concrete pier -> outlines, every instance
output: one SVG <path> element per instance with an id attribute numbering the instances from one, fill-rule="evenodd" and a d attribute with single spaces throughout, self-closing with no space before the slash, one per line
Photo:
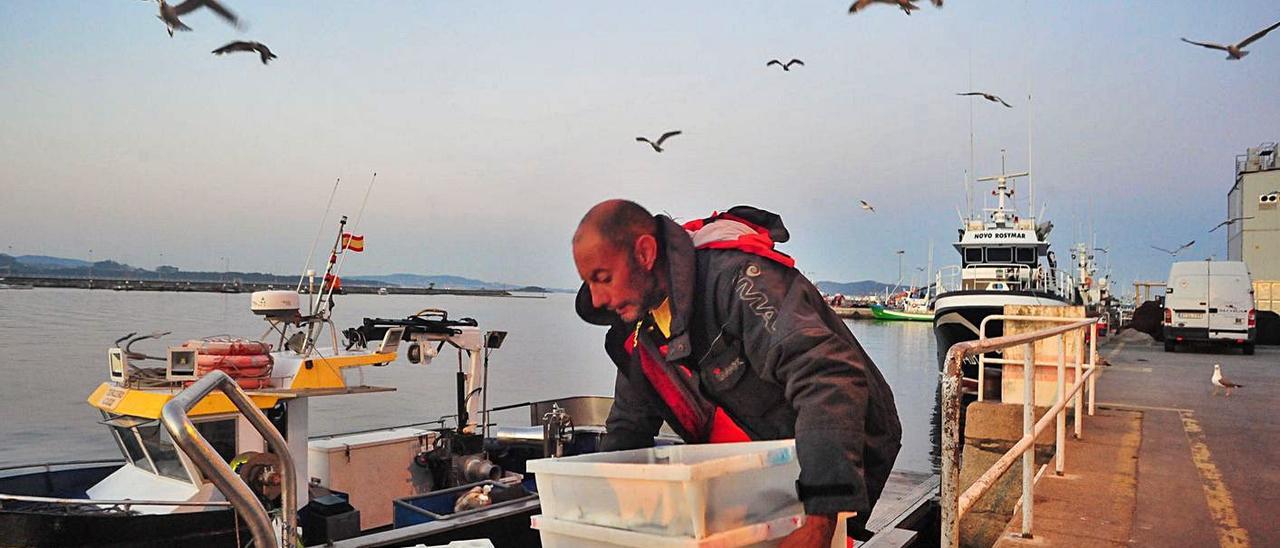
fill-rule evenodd
<path id="1" fill-rule="evenodd" d="M 1168 354 L 1152 340 L 1123 335 L 1098 350 L 1112 364 L 1098 381 L 1098 414 L 1085 420 L 1082 440 L 1068 438 L 1065 474 L 1058 478 L 1050 467 L 1036 484 L 1032 539 L 1020 539 L 1021 515 L 1014 516 L 995 546 L 1280 546 L 1280 528 L 1274 514 L 1280 506 L 1280 377 L 1280 347 L 1258 347 L 1255 356 L 1242 356 L 1238 349 L 1195 348 Z M 1224 375 L 1243 386 L 1230 395 L 1214 394 L 1210 380 L 1215 362 L 1221 364 Z"/>

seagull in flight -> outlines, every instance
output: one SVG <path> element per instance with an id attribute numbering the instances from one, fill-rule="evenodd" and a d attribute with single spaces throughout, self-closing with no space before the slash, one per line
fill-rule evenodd
<path id="1" fill-rule="evenodd" d="M 1220 368 L 1220 364 L 1214 364 L 1214 371 L 1211 380 L 1214 386 L 1213 393 L 1215 396 L 1218 392 L 1219 388 L 1225 389 L 1227 398 L 1230 396 L 1232 389 L 1243 387 L 1243 385 L 1232 382 L 1222 375 Z"/>
<path id="2" fill-rule="evenodd" d="M 166 0 L 158 0 L 160 13 L 157 17 L 165 23 L 168 33 L 172 38 L 175 30 L 184 31 L 192 30 L 178 18 L 201 7 L 206 7 L 213 11 L 231 24 L 238 27 L 240 23 L 236 15 L 216 0 L 186 0 L 176 5 L 169 5 Z"/>
<path id="3" fill-rule="evenodd" d="M 792 65 L 798 65 L 803 66 L 806 64 L 801 60 L 794 58 L 784 64 L 777 59 L 773 59 L 768 62 L 766 66 L 778 65 L 785 71 L 789 71 Z"/>
<path id="4" fill-rule="evenodd" d="M 861 209 L 874 213 L 875 211 L 874 207 L 865 200 L 860 200 L 860 205 Z"/>
<path id="5" fill-rule="evenodd" d="M 895 5 L 905 13 L 910 16 L 911 12 L 920 8 L 914 4 L 920 0 L 858 0 L 850 6 L 848 13 L 852 14 L 862 10 L 874 3 L 882 3 Z M 930 0 L 935 6 L 941 8 L 944 0 Z"/>
<path id="6" fill-rule="evenodd" d="M 1227 220 L 1220 223 L 1214 227 L 1209 231 L 1211 233 L 1224 226 L 1228 226 L 1233 224 L 1242 220 L 1253 219 L 1253 215 L 1248 217 L 1238 217 Z"/>
<path id="7" fill-rule="evenodd" d="M 1246 38 L 1237 44 L 1231 45 L 1224 45 L 1212 43 L 1191 41 L 1185 38 L 1181 38 L 1182 41 L 1207 48 L 1225 51 L 1228 53 L 1227 60 L 1239 60 L 1250 53 L 1242 49 L 1261 38 L 1276 28 L 1280 27 L 1280 22 L 1276 22 L 1268 27 Z"/>
<path id="8" fill-rule="evenodd" d="M 222 55 L 227 53 L 240 51 L 251 52 L 257 52 L 260 56 L 261 61 L 265 66 L 270 60 L 278 58 L 266 45 L 255 41 L 234 41 L 212 51 L 214 55 Z"/>
<path id="9" fill-rule="evenodd" d="M 652 141 L 645 137 L 636 137 L 636 141 L 648 143 L 652 147 L 654 151 L 660 153 L 664 150 L 661 146 L 668 138 L 682 134 L 682 131 L 677 130 L 675 131 L 670 131 L 663 134 L 656 142 Z"/>
<path id="10" fill-rule="evenodd" d="M 1163 251 L 1172 256 L 1178 256 L 1179 252 L 1180 252 L 1191 246 L 1197 245 L 1193 238 L 1191 242 L 1184 243 L 1173 251 L 1166 250 L 1166 248 L 1162 247 L 1151 246 L 1154 250 Z"/>
<path id="11" fill-rule="evenodd" d="M 1008 108 L 1012 108 L 1012 106 L 1010 105 L 1001 98 L 993 94 L 982 92 L 968 92 L 964 93 L 957 93 L 958 96 L 980 96 L 989 101 L 993 102 L 997 102 Z"/>

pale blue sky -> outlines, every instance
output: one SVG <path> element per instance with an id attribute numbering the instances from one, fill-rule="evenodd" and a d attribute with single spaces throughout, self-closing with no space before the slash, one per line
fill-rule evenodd
<path id="1" fill-rule="evenodd" d="M 0 2 L 0 234 L 0 252 L 119 259 L 149 267 L 165 262 L 189 269 L 221 269 L 224 255 L 233 269 L 297 273 L 335 178 L 343 177 L 338 210 L 354 217 L 373 170 L 380 174 L 361 226 L 369 251 L 346 264 L 347 273 L 449 273 L 492 280 L 566 287 L 577 283 L 567 243 L 580 214 L 598 200 L 619 195 L 686 219 L 744 202 L 779 212 L 794 236 L 783 248 L 819 280 L 895 279 L 895 249 L 907 249 L 907 263 L 922 267 L 931 240 L 938 264 L 955 263 L 954 242 L 968 153 L 969 103 L 953 94 L 968 89 L 970 57 L 974 87 L 1000 94 L 1017 108 L 974 103 L 978 175 L 999 171 L 999 149 L 1008 148 L 1011 171 L 1027 168 L 1028 112 L 1037 202 L 1047 202 L 1059 255 L 1092 224 L 1121 281 L 1164 276 L 1169 260 L 1147 246 L 1200 241 L 1187 257 L 1225 256 L 1225 233 L 1205 231 L 1225 217 L 1235 155 L 1263 141 L 1280 140 L 1280 33 L 1257 42 L 1239 63 L 1177 39 L 1235 42 L 1280 18 L 1275 2 L 1006 2 L 957 0 L 907 16 L 888 6 L 846 16 L 847 2 L 257 2 L 226 0 L 249 24 L 241 33 L 206 12 L 184 18 L 195 31 L 168 37 L 152 3 L 131 0 Z M 209 51 L 232 39 L 262 40 L 280 56 L 266 68 L 251 54 L 215 58 Z M 684 129 L 660 156 L 633 138 Z M 772 57 L 804 59 L 807 65 L 786 74 L 763 66 Z M 858 210 L 859 198 L 877 205 L 875 215 Z"/>

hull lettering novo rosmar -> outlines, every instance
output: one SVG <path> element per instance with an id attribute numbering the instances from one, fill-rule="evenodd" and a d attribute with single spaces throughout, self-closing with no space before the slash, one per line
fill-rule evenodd
<path id="1" fill-rule="evenodd" d="M 1024 239 L 1029 238 L 1029 234 L 1024 231 L 985 231 L 981 232 L 978 232 L 972 235 L 974 240 L 983 239 L 992 239 L 996 240 L 1007 239 Z"/>

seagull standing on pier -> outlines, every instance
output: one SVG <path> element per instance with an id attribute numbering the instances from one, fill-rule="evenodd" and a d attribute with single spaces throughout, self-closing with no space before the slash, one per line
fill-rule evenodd
<path id="1" fill-rule="evenodd" d="M 864 210 L 874 213 L 875 211 L 874 207 L 865 200 L 860 200 L 860 207 Z"/>
<path id="2" fill-rule="evenodd" d="M 206 7 L 233 25 L 238 27 L 240 23 L 236 15 L 216 0 L 186 0 L 176 5 L 171 6 L 164 0 L 158 0 L 160 13 L 157 17 L 165 23 L 168 33 L 172 38 L 175 30 L 188 31 L 192 29 L 181 21 L 179 17 L 201 7 Z"/>
<path id="3" fill-rule="evenodd" d="M 1012 108 L 1012 106 L 1010 105 L 1001 98 L 993 94 L 982 92 L 968 92 L 964 93 L 957 93 L 958 96 L 980 96 L 989 101 L 993 102 L 997 102 L 1008 108 Z"/>
<path id="4" fill-rule="evenodd" d="M 660 153 L 664 150 L 662 147 L 663 142 L 669 138 L 675 136 L 682 134 L 682 131 L 677 130 L 665 133 L 659 138 L 655 142 L 645 137 L 636 137 L 636 141 L 648 143 L 652 147 L 654 151 Z"/>
<path id="5" fill-rule="evenodd" d="M 784 64 L 777 59 L 773 59 L 769 61 L 766 65 L 766 67 L 776 65 L 780 66 L 783 70 L 789 72 L 791 65 L 798 65 L 803 66 L 806 64 L 801 60 L 793 58 Z"/>
<path id="6" fill-rule="evenodd" d="M 1280 26 L 1280 22 L 1276 22 L 1270 26 L 1248 37 L 1237 44 L 1231 45 L 1224 45 L 1212 43 L 1191 41 L 1185 38 L 1181 38 L 1182 41 L 1207 48 L 1219 50 L 1227 52 L 1226 60 L 1239 60 L 1250 53 L 1242 49 Z"/>
<path id="7" fill-rule="evenodd" d="M 1255 218 L 1252 216 L 1247 217 L 1238 217 L 1226 220 L 1220 223 L 1214 227 L 1209 231 L 1211 233 L 1224 226 L 1228 226 L 1240 221 Z"/>
<path id="8" fill-rule="evenodd" d="M 1214 386 L 1213 393 L 1215 395 L 1217 394 L 1219 388 L 1224 388 L 1226 393 L 1226 397 L 1230 397 L 1232 389 L 1236 388 L 1240 388 L 1244 386 L 1233 382 L 1223 376 L 1220 369 L 1220 364 L 1215 364 L 1211 381 Z"/>

